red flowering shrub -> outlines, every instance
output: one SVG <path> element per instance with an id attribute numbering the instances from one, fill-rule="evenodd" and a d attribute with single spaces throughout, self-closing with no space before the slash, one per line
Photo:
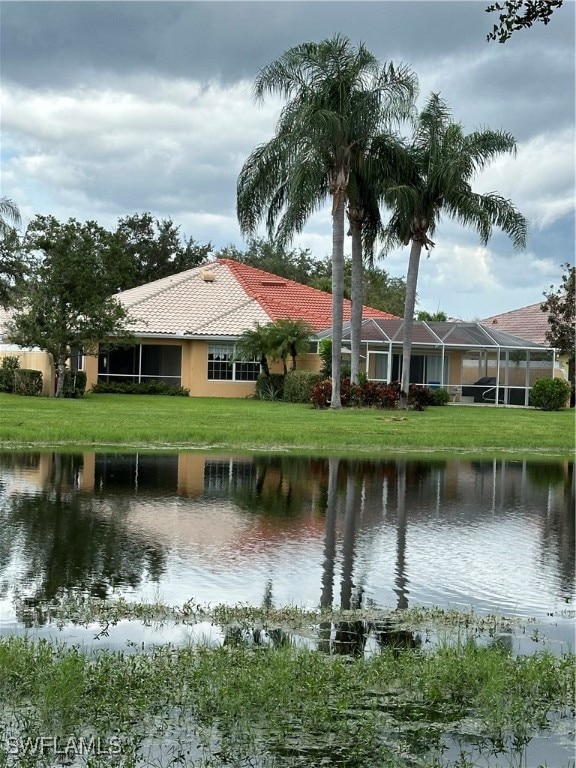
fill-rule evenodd
<path id="1" fill-rule="evenodd" d="M 316 384 L 311 388 L 310 395 L 310 401 L 315 408 L 320 409 L 329 407 L 332 393 L 332 384 L 331 379 L 324 379 L 324 380 Z"/>

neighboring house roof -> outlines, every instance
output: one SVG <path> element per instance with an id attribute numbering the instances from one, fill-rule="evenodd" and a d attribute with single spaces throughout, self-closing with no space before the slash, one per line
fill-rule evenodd
<path id="1" fill-rule="evenodd" d="M 512 334 L 536 343 L 548 346 L 550 345 L 546 338 L 546 332 L 551 329 L 548 320 L 548 314 L 540 309 L 542 304 L 538 303 L 486 318 L 480 321 L 482 325 Z"/>
<path id="2" fill-rule="evenodd" d="M 414 321 L 412 340 L 413 346 L 427 346 L 435 348 L 446 347 L 470 349 L 475 348 L 536 349 L 549 348 L 549 345 L 541 345 L 524 338 L 518 337 L 479 323 Z M 404 320 L 400 319 L 389 319 L 370 318 L 363 320 L 361 336 L 362 342 L 401 345 L 403 341 Z M 350 324 L 346 323 L 343 329 L 343 341 L 348 342 L 350 338 Z M 331 337 L 331 328 L 318 333 L 319 337 Z"/>
<path id="3" fill-rule="evenodd" d="M 134 320 L 129 329 L 135 334 L 210 337 L 235 337 L 254 326 L 256 322 L 262 324 L 284 318 L 303 319 L 316 331 L 332 324 L 332 298 L 330 294 L 272 274 L 230 259 L 222 259 L 116 294 Z M 395 318 L 391 314 L 364 306 L 363 317 Z M 350 320 L 351 301 L 344 300 L 344 320 Z"/>

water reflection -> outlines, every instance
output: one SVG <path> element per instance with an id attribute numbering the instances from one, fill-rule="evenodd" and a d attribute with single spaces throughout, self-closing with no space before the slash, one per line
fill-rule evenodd
<path id="1" fill-rule="evenodd" d="M 371 461 L 273 456 L 220 456 L 211 454 L 147 455 L 0 453 L 0 625 L 13 618 L 13 598 L 23 596 L 28 606 L 69 592 L 103 597 L 120 593 L 132 599 L 159 598 L 179 605 L 194 596 L 197 601 L 330 607 L 441 605 L 531 616 L 555 615 L 572 602 L 574 587 L 574 464 L 502 460 L 470 461 Z M 367 627 L 324 627 L 324 642 L 362 653 Z M 391 628 L 381 627 L 381 642 L 387 642 Z"/>

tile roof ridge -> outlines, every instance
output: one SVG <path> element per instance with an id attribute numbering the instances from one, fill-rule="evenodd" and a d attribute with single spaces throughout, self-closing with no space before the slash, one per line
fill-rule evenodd
<path id="1" fill-rule="evenodd" d="M 187 270 L 182 271 L 136 287 L 120 292 L 114 295 L 119 298 L 130 292 L 135 292 L 141 289 L 147 289 L 140 298 L 135 299 L 130 306 L 132 307 L 159 295 L 183 283 L 199 274 L 211 264 L 216 262 L 202 264 Z M 151 285 L 166 281 L 164 285 L 155 290 L 150 290 Z"/>
<path id="2" fill-rule="evenodd" d="M 528 310 L 532 310 L 536 311 L 536 309 L 541 307 L 542 302 L 539 302 L 532 304 L 521 307 L 492 315 L 483 319 L 480 323 L 497 318 L 504 317 L 508 315 L 516 314 Z M 540 309 L 540 310 L 544 316 L 546 313 Z"/>
<path id="3" fill-rule="evenodd" d="M 259 276 L 261 280 L 271 280 L 299 287 L 308 291 L 312 291 L 326 295 L 331 295 L 326 291 L 316 288 L 286 277 L 269 272 L 237 260 L 226 258 L 217 259 L 226 263 L 234 273 L 237 278 L 243 281 L 242 271 L 252 273 L 254 277 Z M 252 291 L 250 295 L 255 295 Z"/>

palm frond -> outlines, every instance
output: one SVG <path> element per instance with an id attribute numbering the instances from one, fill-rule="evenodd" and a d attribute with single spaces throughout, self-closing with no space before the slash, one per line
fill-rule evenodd
<path id="1" fill-rule="evenodd" d="M 0 197 L 0 236 L 3 238 L 7 236 L 13 229 L 19 227 L 21 223 L 21 216 L 17 204 L 7 197 Z"/>

